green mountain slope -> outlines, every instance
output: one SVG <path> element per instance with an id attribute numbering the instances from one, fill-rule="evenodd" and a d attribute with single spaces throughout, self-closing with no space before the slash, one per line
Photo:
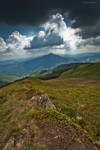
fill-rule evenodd
<path id="1" fill-rule="evenodd" d="M 0 76 L 0 87 L 12 82 L 13 82 L 19 79 L 18 77 L 12 76 Z"/>
<path id="2" fill-rule="evenodd" d="M 21 149 L 30 150 L 65 150 L 70 149 L 99 150 L 100 148 L 100 89 L 100 81 L 97 82 L 95 87 L 90 85 L 82 87 L 83 86 L 78 85 L 72 81 L 73 86 L 69 87 L 67 80 L 63 79 L 51 80 L 45 81 L 32 77 L 31 77 L 12 83 L 7 86 L 0 89 L 0 149 L 6 148 L 9 146 L 15 150 Z"/>
<path id="3" fill-rule="evenodd" d="M 69 78 L 67 77 L 74 78 L 80 78 L 94 80 L 100 80 L 100 63 L 94 63 L 90 64 L 82 65 L 76 68 L 74 68 L 62 73 L 60 77 L 63 78 L 67 78 L 65 77 Z"/>
<path id="4" fill-rule="evenodd" d="M 35 72 L 32 74 L 30 75 L 33 76 L 34 76 L 44 80 L 47 80 L 57 78 L 62 74 L 60 73 L 64 73 L 63 72 L 72 68 L 74 68 L 81 65 L 81 63 L 73 63 L 69 64 L 65 64 L 59 65 L 58 66 L 48 70 L 42 70 Z"/>

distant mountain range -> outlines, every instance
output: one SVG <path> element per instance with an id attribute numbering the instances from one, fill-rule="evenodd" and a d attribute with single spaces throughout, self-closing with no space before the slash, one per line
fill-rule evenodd
<path id="1" fill-rule="evenodd" d="M 0 64 L 0 75 L 8 75 L 13 76 L 24 77 L 29 75 L 36 71 L 45 69 L 49 69 L 57 66 L 61 64 L 67 64 L 73 62 L 71 61 L 75 62 L 76 60 L 75 58 L 63 57 L 57 55 L 51 54 L 43 56 L 33 59 L 23 60 L 21 61 L 23 62 L 19 61 L 8 61 L 3 63 L 2 61 Z"/>
<path id="2" fill-rule="evenodd" d="M 15 76 L 20 77 L 22 78 L 30 75 L 34 73 L 35 72 L 39 71 L 48 70 L 56 67 L 63 64 L 71 64 L 84 63 L 99 62 L 100 60 L 100 54 L 98 53 L 94 53 L 96 54 L 85 54 L 71 55 L 67 55 L 64 57 L 53 54 L 50 54 L 46 55 L 36 58 L 25 59 L 19 60 L 12 60 L 0 62 L 0 76 Z"/>

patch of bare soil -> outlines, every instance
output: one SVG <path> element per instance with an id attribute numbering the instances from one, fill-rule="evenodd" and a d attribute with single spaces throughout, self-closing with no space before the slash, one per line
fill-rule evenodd
<path id="1" fill-rule="evenodd" d="M 88 140 L 84 141 L 83 140 L 81 136 L 82 135 L 77 135 L 76 130 L 73 128 L 68 128 L 68 130 L 60 128 L 60 127 L 52 125 L 49 125 L 49 126 L 43 129 L 43 127 L 40 131 L 37 136 L 36 144 L 37 143 L 41 145 L 44 145 L 45 146 L 47 150 L 100 150 L 100 148 L 96 147 L 93 143 Z"/>

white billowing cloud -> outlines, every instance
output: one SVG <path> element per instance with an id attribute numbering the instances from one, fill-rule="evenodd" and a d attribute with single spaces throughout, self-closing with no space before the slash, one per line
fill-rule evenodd
<path id="1" fill-rule="evenodd" d="M 44 31 L 40 31 L 38 35 L 39 38 L 43 38 L 45 36 L 45 32 Z"/>
<path id="2" fill-rule="evenodd" d="M 14 32 L 10 35 L 6 41 L 4 41 L 4 39 L 0 37 L 0 59 L 4 58 L 8 58 L 6 59 L 11 58 L 23 57 L 27 57 L 31 54 L 25 49 L 29 47 L 30 47 L 30 41 L 34 38 L 32 37 L 28 37 L 24 35 L 22 35 L 17 31 Z"/>
<path id="3" fill-rule="evenodd" d="M 77 28 L 76 30 L 71 28 L 72 27 L 67 27 L 67 26 L 62 15 L 58 13 L 55 15 L 53 15 L 49 21 L 43 25 L 42 26 L 44 29 L 44 31 L 40 31 L 37 36 L 34 37 L 31 43 L 31 45 L 30 49 L 34 49 L 38 48 L 47 47 L 47 48 L 49 47 L 53 48 L 53 46 L 57 46 L 57 47 L 61 45 L 65 46 L 64 47 L 64 49 L 68 50 L 71 49 L 75 49 L 77 45 L 79 42 L 80 38 L 76 33 L 80 31 Z"/>
<path id="4" fill-rule="evenodd" d="M 44 29 L 44 31 L 40 31 L 37 36 L 34 37 L 31 43 L 31 48 L 30 46 L 31 50 L 33 47 L 33 49 L 45 47 L 51 47 L 49 46 L 59 45 L 63 44 L 63 39 L 59 33 L 59 26 L 58 28 L 59 24 L 58 25 L 59 21 L 57 23 L 57 21 L 56 17 L 53 21 L 52 19 L 41 27 L 45 28 Z M 54 16 L 51 17 L 54 18 Z"/>
<path id="5" fill-rule="evenodd" d="M 75 49 L 80 41 L 81 39 L 81 37 L 77 35 L 76 34 L 81 31 L 78 29 L 74 29 L 70 27 L 67 27 L 67 26 L 62 15 L 58 13 L 57 14 L 52 16 L 51 20 L 44 25 L 44 26 L 47 31 L 52 30 L 56 32 L 63 40 L 63 42 L 65 46 L 66 50 L 71 49 Z"/>
<path id="6" fill-rule="evenodd" d="M 0 54 L 2 51 L 2 53 L 6 51 L 7 47 L 6 43 L 2 37 L 0 37 Z"/>
<path id="7" fill-rule="evenodd" d="M 22 35 L 17 31 L 13 32 L 8 38 L 7 43 L 8 48 L 11 53 L 15 53 L 17 55 L 25 55 L 26 51 L 23 49 L 27 47 L 27 48 L 30 47 L 30 42 L 32 39 L 32 37 L 28 37 L 24 35 Z"/>
<path id="8" fill-rule="evenodd" d="M 39 31 L 39 33 L 38 34 L 31 37 L 29 37 L 25 35 L 20 34 L 18 31 L 13 32 L 8 38 L 5 42 L 1 36 L 0 39 L 0 59 L 4 57 L 10 58 L 21 57 L 37 56 L 48 54 L 48 53 L 63 54 L 63 55 L 67 53 L 76 53 L 95 52 L 100 52 L 100 36 L 99 36 L 95 38 L 82 39 L 79 35 L 79 33 L 82 31 L 78 29 L 74 29 L 71 27 L 67 27 L 66 23 L 62 15 L 58 13 L 55 15 L 51 16 L 50 20 L 44 24 L 42 26 L 43 30 Z"/>
<path id="9" fill-rule="evenodd" d="M 73 50 L 73 53 L 85 53 L 89 52 L 87 53 L 93 52 L 91 53 L 96 52 L 100 52 L 100 36 L 99 36 L 95 38 L 94 37 L 92 38 L 84 39 L 80 39 L 80 40 L 77 46 L 77 49 Z"/>

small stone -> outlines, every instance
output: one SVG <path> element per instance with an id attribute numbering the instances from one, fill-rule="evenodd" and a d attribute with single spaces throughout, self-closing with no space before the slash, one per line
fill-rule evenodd
<path id="1" fill-rule="evenodd" d="M 34 95 L 31 99 L 31 100 L 35 100 L 36 98 Z"/>
<path id="2" fill-rule="evenodd" d="M 10 138 L 3 149 L 4 150 L 13 150 L 14 144 L 14 138 Z"/>
<path id="3" fill-rule="evenodd" d="M 16 145 L 17 149 L 21 149 L 21 143 L 17 143 Z"/>

